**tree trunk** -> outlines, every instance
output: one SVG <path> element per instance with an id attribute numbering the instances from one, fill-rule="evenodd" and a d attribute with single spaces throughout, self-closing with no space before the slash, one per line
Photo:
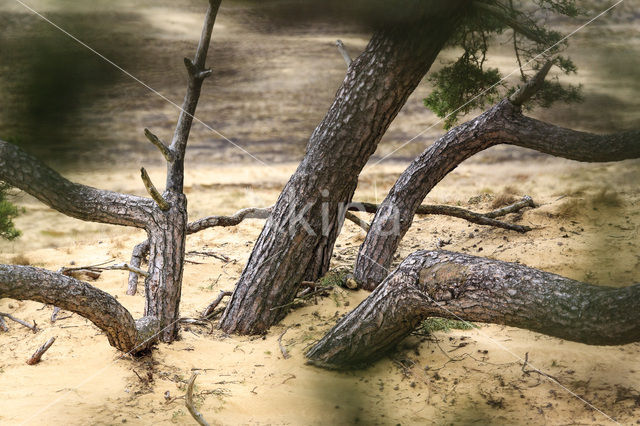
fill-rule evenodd
<path id="1" fill-rule="evenodd" d="M 310 363 L 327 368 L 349 368 L 362 366 L 381 357 L 415 329 L 422 320 L 433 316 L 507 325 L 526 329 L 568 340 L 597 345 L 619 345 L 640 341 L 640 284 L 619 288 L 590 285 L 521 265 L 445 251 L 417 251 L 411 255 L 366 299 L 326 334 L 307 354 Z"/>
<path id="2" fill-rule="evenodd" d="M 458 1 L 434 9 L 420 24 L 377 31 L 362 54 L 353 61 L 329 111 L 310 137 L 305 157 L 283 190 L 257 242 L 221 321 L 223 331 L 244 334 L 262 334 L 286 313 L 286 309 L 278 307 L 291 301 L 301 281 L 317 279 L 327 271 L 335 240 L 344 221 L 345 207 L 351 200 L 356 187 L 358 176 L 391 122 L 427 71 L 455 27 L 462 2 Z"/>
<path id="3" fill-rule="evenodd" d="M 451 130 L 439 139 L 414 160 L 398 179 L 378 210 L 357 257 L 354 274 L 356 279 L 363 288 L 372 290 L 385 278 L 393 257 L 403 237 L 408 230 L 418 207 L 432 188 L 463 161 L 476 153 L 498 144 L 509 144 L 532 149 L 559 157 L 586 162 L 608 162 L 640 157 L 640 131 L 609 135 L 598 135 L 576 131 L 548 124 L 522 115 L 519 107 L 506 98 L 478 117 Z"/>
<path id="4" fill-rule="evenodd" d="M 174 195 L 164 193 L 171 207 L 166 212 L 158 209 L 154 212 L 154 223 L 148 228 L 149 244 L 149 275 L 145 280 L 145 316 L 159 317 L 161 333 L 159 339 L 165 342 L 171 342 L 176 339 L 179 328 L 178 322 L 184 259 L 187 221 L 187 204 L 186 197 L 182 194 Z"/>
<path id="5" fill-rule="evenodd" d="M 86 283 L 64 275 L 38 268 L 28 266 L 8 265 L 0 265 L 0 299 L 5 297 L 20 300 L 32 300 L 53 305 L 78 314 L 90 320 L 105 333 L 111 345 L 124 352 L 138 352 L 146 349 L 152 341 L 148 339 L 158 328 L 158 323 L 154 318 L 148 317 L 136 324 L 128 310 L 124 307 L 112 296 L 105 292 Z"/>

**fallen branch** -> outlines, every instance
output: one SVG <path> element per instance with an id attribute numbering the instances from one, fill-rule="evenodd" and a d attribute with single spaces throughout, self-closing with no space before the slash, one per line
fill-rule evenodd
<path id="1" fill-rule="evenodd" d="M 525 375 L 529 376 L 532 372 L 546 377 L 551 379 L 559 383 L 559 380 L 555 377 L 551 375 L 541 371 L 538 369 L 533 367 L 530 369 L 526 369 L 529 360 L 528 359 L 529 354 L 527 351 L 525 354 L 525 358 L 522 367 L 522 371 Z"/>
<path id="2" fill-rule="evenodd" d="M 25 327 L 29 328 L 34 334 L 38 331 L 36 322 L 32 325 L 28 323 L 27 322 L 13 316 L 11 314 L 0 312 L 0 317 L 5 317 L 24 326 Z M 5 331 L 9 330 L 7 328 Z M 6 328 L 6 323 L 5 326 Z"/>
<path id="3" fill-rule="evenodd" d="M 204 319 L 210 319 L 211 315 L 222 300 L 224 297 L 231 296 L 233 293 L 230 291 L 220 291 L 220 292 L 217 298 L 211 303 L 210 303 L 204 311 L 201 317 Z"/>
<path id="4" fill-rule="evenodd" d="M 519 211 L 527 207 L 535 207 L 535 204 L 530 196 L 525 195 L 521 200 L 508 206 L 485 213 L 478 213 L 458 207 L 445 205 L 421 205 L 416 209 L 416 214 L 421 215 L 443 215 L 460 218 L 476 224 L 492 226 L 524 233 L 530 231 L 530 227 L 513 224 L 495 220 L 495 218 Z M 363 203 L 354 202 L 350 205 L 349 210 L 363 210 L 368 213 L 376 213 L 380 206 L 379 204 L 363 202 Z M 368 230 L 369 224 L 366 225 Z"/>
<path id="5" fill-rule="evenodd" d="M 188 383 L 186 392 L 185 397 L 185 405 L 189 412 L 199 425 L 204 426 L 209 426 L 209 424 L 204 418 L 198 411 L 195 407 L 193 401 L 193 389 L 195 381 L 197 377 L 197 373 L 193 373 Z"/>
<path id="6" fill-rule="evenodd" d="M 34 365 L 40 362 L 40 360 L 43 355 L 52 345 L 55 341 L 55 337 L 51 337 L 47 342 L 38 349 L 36 351 L 27 361 L 28 366 L 29 365 Z"/>
<path id="7" fill-rule="evenodd" d="M 280 335 L 278 338 L 278 343 L 279 347 L 284 359 L 286 359 L 290 358 L 290 354 L 289 354 L 287 349 L 283 346 L 282 341 L 282 339 L 286 333 L 291 327 L 292 326 L 288 326 Z"/>
<path id="8" fill-rule="evenodd" d="M 9 329 L 5 322 L 3 317 L 1 315 L 0 318 L 0 330 L 4 331 L 2 332 L 7 332 Z"/>

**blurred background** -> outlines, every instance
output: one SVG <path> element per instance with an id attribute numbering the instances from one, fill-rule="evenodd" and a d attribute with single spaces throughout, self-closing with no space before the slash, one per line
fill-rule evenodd
<path id="1" fill-rule="evenodd" d="M 296 162 L 302 157 L 309 135 L 328 109 L 347 69 L 333 42 L 342 39 L 353 58 L 364 48 L 374 25 L 379 19 L 396 19 L 402 14 L 387 10 L 383 18 L 368 2 L 323 2 L 294 0 L 271 2 L 225 0 L 218 16 L 208 62 L 215 72 L 205 85 L 196 116 L 266 163 Z M 0 4 L 0 138 L 14 142 L 54 166 L 65 168 L 108 168 L 116 164 L 161 164 L 161 158 L 145 140 L 142 130 L 147 127 L 164 139 L 169 141 L 179 110 L 16 2 L 8 0 Z M 200 31 L 206 1 L 104 1 L 32 0 L 30 6 L 174 102 L 180 105 L 186 88 L 182 58 L 193 53 Z M 640 0 L 628 0 L 571 38 L 568 53 L 578 66 L 578 74 L 570 77 L 571 83 L 583 84 L 584 102 L 534 111 L 532 115 L 565 126 L 595 132 L 609 132 L 630 129 L 639 122 L 640 92 Z M 421 102 L 432 91 L 426 80 L 419 86 L 388 131 L 371 161 L 376 161 L 439 120 Z M 257 161 L 202 125 L 195 122 L 187 156 L 190 164 L 251 163 Z M 506 75 L 517 66 L 508 36 L 494 40 L 487 66 L 497 67 Z M 440 122 L 385 161 L 408 162 L 444 132 Z M 471 161 L 500 161 L 539 154 L 510 147 L 496 147 Z M 568 33 L 588 18 L 551 20 L 547 26 Z M 592 15 L 614 3 L 607 1 L 579 2 Z M 443 52 L 431 70 L 436 70 L 459 53 L 451 49 Z"/>

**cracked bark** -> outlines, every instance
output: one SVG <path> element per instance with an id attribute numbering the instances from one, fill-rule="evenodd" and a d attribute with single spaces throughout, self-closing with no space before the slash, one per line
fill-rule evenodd
<path id="1" fill-rule="evenodd" d="M 640 157 L 640 131 L 633 131 L 617 134 L 599 135 L 571 130 L 530 118 L 522 115 L 520 107 L 505 99 L 476 118 L 453 129 L 439 139 L 412 162 L 410 166 L 402 173 L 377 211 L 365 240 L 360 248 L 354 271 L 355 278 L 363 288 L 372 290 L 385 278 L 393 257 L 403 237 L 410 227 L 417 209 L 431 189 L 464 160 L 481 151 L 499 144 L 509 144 L 532 149 L 555 156 L 583 162 L 601 162 L 618 161 Z"/>
<path id="2" fill-rule="evenodd" d="M 338 322 L 307 354 L 310 363 L 322 367 L 343 369 L 363 366 L 385 355 L 417 327 L 423 319 L 432 316 L 506 325 L 522 328 L 568 340 L 595 345 L 619 345 L 640 341 L 640 284 L 617 288 L 592 285 L 521 265 L 446 251 L 423 251 L 416 251 L 408 257 L 358 307 Z"/>
<path id="3" fill-rule="evenodd" d="M 272 308 L 286 305 L 294 298 L 300 282 L 319 278 L 327 271 L 335 240 L 343 224 L 345 212 L 343 206 L 351 201 L 359 174 L 391 122 L 427 71 L 455 27 L 463 2 L 455 1 L 442 7 L 436 2 L 428 2 L 425 20 L 417 24 L 377 31 L 362 54 L 353 61 L 329 111 L 310 137 L 305 157 L 284 188 L 256 243 L 221 321 L 221 328 L 228 333 L 261 334 L 286 314 L 287 310 Z"/>

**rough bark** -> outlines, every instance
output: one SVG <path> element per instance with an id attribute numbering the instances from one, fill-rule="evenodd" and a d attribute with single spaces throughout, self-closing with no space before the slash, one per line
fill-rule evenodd
<path id="1" fill-rule="evenodd" d="M 0 265 L 0 299 L 5 297 L 20 300 L 31 300 L 53 305 L 78 314 L 88 319 L 104 332 L 108 339 L 110 344 L 123 352 L 138 351 L 145 349 L 146 345 L 139 337 L 138 330 L 135 322 L 128 310 L 124 307 L 111 295 L 82 281 L 57 273 L 34 267 L 13 265 Z M 155 328 L 156 321 L 151 321 Z"/>
<path id="2" fill-rule="evenodd" d="M 286 313 L 286 309 L 273 308 L 285 305 L 292 300 L 301 281 L 317 279 L 327 271 L 335 240 L 344 221 L 344 205 L 350 202 L 356 187 L 359 174 L 391 122 L 427 71 L 455 27 L 462 2 L 455 1 L 441 7 L 435 2 L 427 2 L 426 8 L 433 6 L 430 14 L 419 24 L 377 31 L 362 54 L 350 64 L 346 77 L 325 117 L 311 135 L 304 158 L 282 192 L 254 248 L 221 321 L 223 331 L 244 334 L 258 334 L 265 331 Z"/>
<path id="3" fill-rule="evenodd" d="M 435 316 L 519 327 L 568 340 L 597 345 L 619 345 L 640 341 L 640 284 L 619 288 L 591 285 L 521 265 L 445 251 L 417 251 L 411 255 L 366 299 L 326 334 L 306 355 L 312 364 L 329 368 L 349 368 L 362 366 L 383 356 L 391 350 L 425 318 Z"/>
<path id="4" fill-rule="evenodd" d="M 401 240 L 411 225 L 414 216 L 420 204 L 433 187 L 464 160 L 481 151 L 499 144 L 509 144 L 532 149 L 559 157 L 586 162 L 608 162 L 640 157 L 640 131 L 606 135 L 599 135 L 567 129 L 521 115 L 520 107 L 505 99 L 478 117 L 451 130 L 439 139 L 414 160 L 398 179 L 378 210 L 365 240 L 360 248 L 354 272 L 356 280 L 366 289 L 373 289 L 385 278 L 393 256 Z"/>

